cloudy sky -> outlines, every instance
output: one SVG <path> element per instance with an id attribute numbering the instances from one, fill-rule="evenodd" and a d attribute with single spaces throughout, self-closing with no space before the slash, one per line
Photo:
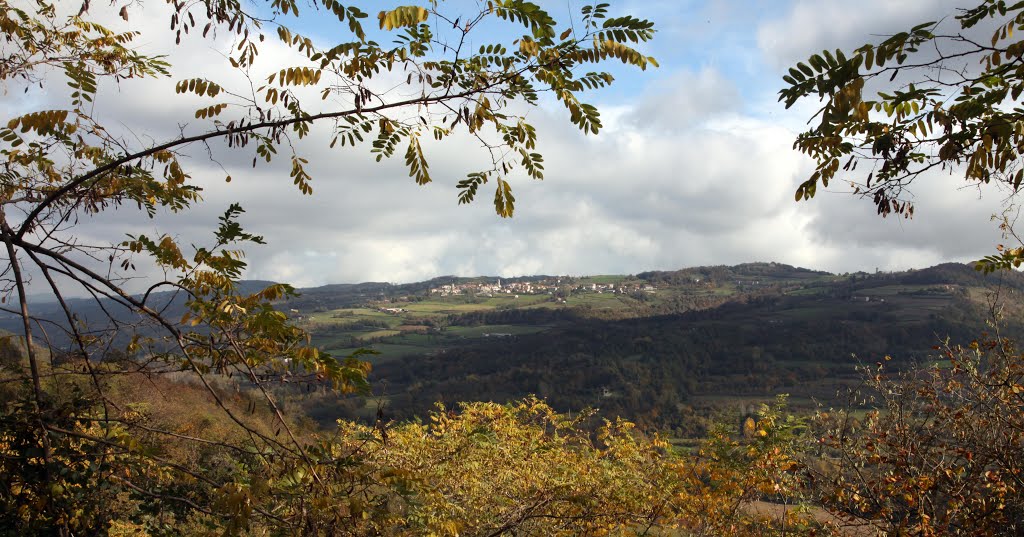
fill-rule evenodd
<path id="1" fill-rule="evenodd" d="M 792 142 L 814 110 L 810 105 L 787 110 L 776 101 L 782 75 L 791 64 L 825 48 L 852 48 L 881 35 L 948 15 L 957 1 L 742 0 L 613 2 L 613 10 L 654 20 L 660 32 L 644 50 L 657 58 L 662 67 L 644 72 L 616 69 L 616 87 L 587 97 L 602 110 L 606 127 L 599 136 L 583 136 L 556 105 L 530 111 L 547 164 L 544 182 L 512 177 L 518 207 L 512 220 L 495 216 L 488 192 L 472 205 L 457 205 L 455 185 L 482 155 L 472 143 L 457 139 L 428 148 L 435 183 L 419 187 L 408 177 L 400 159 L 376 164 L 366 150 L 329 150 L 324 129 L 298 147 L 309 160 L 315 195 L 301 196 L 288 177 L 286 163 L 250 169 L 251 152 L 219 154 L 215 165 L 198 150 L 191 168 L 205 191 L 203 204 L 187 215 L 169 215 L 150 222 L 132 210 L 109 213 L 80 226 L 76 232 L 92 240 L 118 240 L 126 233 L 167 231 L 186 239 L 208 229 L 228 204 L 238 200 L 247 210 L 242 223 L 267 239 L 267 246 L 249 248 L 250 278 L 286 281 L 301 286 L 374 280 L 406 283 L 442 275 L 608 274 L 756 261 L 775 261 L 835 272 L 922 267 L 945 261 L 968 261 L 992 252 L 1001 237 L 990 216 L 1001 211 L 1004 200 L 998 191 L 980 192 L 956 176 L 936 175 L 914 184 L 915 219 L 877 218 L 872 203 L 839 191 L 821 193 L 811 202 L 794 203 L 793 191 L 813 168 L 809 161 L 792 150 Z M 96 106 L 141 137 L 159 140 L 172 136 L 196 106 L 173 96 L 173 80 L 125 85 L 121 94 L 102 96 Z M 176 74 L 215 73 L 223 67 L 222 42 L 189 41 L 178 48 L 153 37 L 140 45 L 169 55 Z M 167 13 L 149 9 L 132 11 L 131 26 L 165 35 Z M 7 112 L 58 97 L 55 92 L 5 97 Z M 260 56 L 268 73 L 286 53 L 268 39 Z M 302 29 L 323 39 L 333 30 L 318 19 L 306 19 Z M 567 2 L 541 2 L 558 17 L 565 17 Z M 222 165 L 235 179 L 226 185 Z"/>

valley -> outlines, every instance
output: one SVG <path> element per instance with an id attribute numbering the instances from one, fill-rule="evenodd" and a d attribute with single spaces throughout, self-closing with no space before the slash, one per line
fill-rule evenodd
<path id="1" fill-rule="evenodd" d="M 711 420 L 740 414 L 783 393 L 790 395 L 790 405 L 802 412 L 841 403 L 843 391 L 861 381 L 861 368 L 883 362 L 894 368 L 935 361 L 933 348 L 947 337 L 965 343 L 992 329 L 988 322 L 993 301 L 1001 302 L 1003 309 L 1017 307 L 1013 294 L 1024 290 L 1024 279 L 1015 273 L 985 276 L 966 265 L 948 264 L 911 272 L 835 275 L 773 263 L 753 263 L 729 267 L 702 267 L 634 275 L 587 277 L 536 277 L 507 279 L 483 278 L 445 278 L 405 285 L 365 284 L 307 289 L 283 306 L 300 325 L 312 333 L 314 344 L 335 356 L 345 356 L 362 347 L 377 353 L 360 357 L 370 362 L 373 397 L 310 396 L 303 404 L 305 413 L 324 424 L 339 418 L 373 419 L 380 408 L 392 419 L 409 419 L 429 411 L 439 401 L 448 404 L 470 400 L 506 401 L 536 393 L 564 412 L 597 407 L 607 416 L 623 415 L 651 429 L 669 430 L 679 438 L 703 436 Z M 1009 333 L 1021 332 L 1016 320 L 1002 326 Z"/>

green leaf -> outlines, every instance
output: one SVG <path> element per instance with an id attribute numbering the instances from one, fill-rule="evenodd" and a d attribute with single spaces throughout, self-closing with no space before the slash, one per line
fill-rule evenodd
<path id="1" fill-rule="evenodd" d="M 508 182 L 498 178 L 494 201 L 495 208 L 498 215 L 504 218 L 508 218 L 513 215 L 515 198 L 512 195 L 510 186 Z"/>

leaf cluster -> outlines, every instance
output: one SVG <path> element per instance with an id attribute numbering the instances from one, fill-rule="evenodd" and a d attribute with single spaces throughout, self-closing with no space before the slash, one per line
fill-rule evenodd
<path id="1" fill-rule="evenodd" d="M 169 499 L 212 527 L 243 534 L 255 518 L 300 532 L 310 513 L 327 511 L 341 488 L 360 486 L 370 495 L 384 482 L 383 470 L 348 463 L 360 450 L 352 441 L 342 446 L 307 441 L 285 414 L 274 386 L 293 384 L 328 388 L 343 393 L 367 391 L 369 366 L 361 352 L 337 358 L 311 344 L 310 336 L 277 307 L 295 289 L 281 283 L 253 291 L 239 284 L 247 269 L 244 247 L 264 240 L 242 226 L 242 204 L 230 203 L 207 240 L 163 230 L 132 234 L 115 243 L 87 243 L 74 226 L 136 208 L 143 219 L 193 208 L 208 180 L 190 166 L 200 148 L 216 163 L 221 151 L 248 154 L 254 168 L 287 157 L 288 178 L 302 194 L 313 193 L 310 164 L 295 144 L 321 124 L 335 132 L 331 147 L 361 149 L 380 162 L 401 153 L 411 178 L 421 186 L 434 180 L 428 157 L 435 146 L 462 131 L 476 139 L 491 163 L 459 183 L 459 203 L 471 202 L 481 185 L 493 180 L 495 211 L 504 218 L 514 214 L 513 177 L 518 169 L 535 179 L 543 179 L 543 159 L 522 105 L 536 106 L 546 91 L 567 108 L 569 119 L 585 133 L 597 133 L 601 125 L 597 108 L 582 101 L 582 93 L 610 85 L 612 76 L 598 71 L 578 75 L 581 66 L 616 60 L 643 69 L 655 62 L 632 47 L 655 36 L 652 23 L 631 16 L 607 17 L 608 5 L 584 7 L 581 25 L 558 20 L 536 4 L 515 0 L 486 2 L 462 24 L 449 18 L 442 5 L 400 6 L 379 12 L 377 30 L 365 28 L 366 11 L 334 0 L 318 0 L 307 5 L 337 22 L 330 40 L 316 40 L 288 26 L 306 5 L 292 0 L 265 0 L 262 10 L 235 0 L 171 1 L 169 29 L 117 33 L 98 23 L 88 1 L 76 12 L 43 0 L 15 4 L 0 0 L 1 80 L 27 92 L 58 74 L 51 91 L 65 92 L 68 105 L 57 109 L 18 109 L 0 127 L 0 238 L 8 261 L 0 273 L 0 295 L 20 319 L 27 364 L 1 382 L 23 385 L 22 408 L 5 413 L 0 431 L 0 462 L 32 482 L 6 488 L 3 509 L 23 528 L 69 534 L 107 523 L 92 502 L 128 495 L 138 506 Z M 182 473 L 180 462 L 152 457 L 136 440 L 149 434 L 203 443 L 215 441 L 126 419 L 104 379 L 129 374 L 187 376 L 250 442 L 228 446 L 246 451 L 235 463 L 246 471 L 215 480 L 201 466 Z M 170 77 L 166 57 L 146 53 L 143 43 L 230 38 L 233 45 L 221 68 L 210 77 L 183 76 L 167 97 L 189 100 L 195 107 L 167 140 L 151 140 L 105 122 L 104 107 L 118 91 L 139 91 L 134 80 Z M 224 378 L 258 394 L 275 432 L 253 424 L 217 385 Z M 489 20 L 526 32 L 516 40 L 483 44 L 478 53 L 468 48 Z M 56 467 L 92 468 L 66 508 L 50 509 L 64 499 Z M 73 385 L 82 392 L 83 411 L 53 412 L 49 392 Z M 293 64 L 273 64 L 259 56 L 268 37 L 298 54 Z M 27 289 L 50 291 L 60 313 L 59 320 L 43 319 Z M 205 483 L 200 493 L 177 480 L 131 480 L 144 465 L 146 475 L 175 471 L 177 478 Z M 85 318 L 71 295 L 82 294 L 101 312 L 100 318 Z M 356 504 L 324 529 L 362 519 Z M 76 366 L 53 374 L 44 358 L 56 356 Z M 146 265 L 162 274 L 134 293 Z M 142 3 L 125 5 L 117 14 L 127 21 L 136 15 Z M 308 501 L 312 489 L 332 491 Z M 383 87 L 383 80 L 405 80 L 396 86 Z M 393 37 L 389 45 L 370 38 Z"/>
<path id="2" fill-rule="evenodd" d="M 811 127 L 799 135 L 793 147 L 815 160 L 815 170 L 795 191 L 797 201 L 813 198 L 819 185 L 826 187 L 837 178 L 849 183 L 855 192 L 872 200 L 880 216 L 895 214 L 910 218 L 915 210 L 906 189 L 918 177 L 933 170 L 962 175 L 970 185 L 1000 184 L 1014 194 L 1019 191 L 1024 173 L 1020 164 L 1024 149 L 1024 124 L 1018 98 L 1024 89 L 1024 66 L 1021 62 L 1022 44 L 1016 36 L 1024 27 L 1024 4 L 987 0 L 972 8 L 960 10 L 950 24 L 960 27 L 946 34 L 943 23 L 927 22 L 848 52 L 826 50 L 790 68 L 778 98 L 788 107 L 814 97 L 823 103 L 811 121 Z M 991 29 L 991 39 L 974 39 L 968 30 Z"/>
<path id="3" fill-rule="evenodd" d="M 932 366 L 900 374 L 889 374 L 882 363 L 867 372 L 866 386 L 853 397 L 876 399 L 875 409 L 864 413 L 848 408 L 818 415 L 819 440 L 825 465 L 816 474 L 821 499 L 829 509 L 865 523 L 880 532 L 922 535 L 1003 535 L 1019 531 L 1024 520 L 1024 489 L 1021 485 L 1022 413 L 1022 356 L 1012 341 L 996 338 L 962 347 L 946 343 L 939 348 L 949 367 Z"/>

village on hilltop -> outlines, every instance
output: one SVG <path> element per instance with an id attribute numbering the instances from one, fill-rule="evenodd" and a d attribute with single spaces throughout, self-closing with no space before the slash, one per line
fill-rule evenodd
<path id="1" fill-rule="evenodd" d="M 653 285 L 647 284 L 585 283 L 570 286 L 563 283 L 562 277 L 529 282 L 503 282 L 499 277 L 495 283 L 481 282 L 451 283 L 430 289 L 430 295 L 443 296 L 451 296 L 469 294 L 488 297 L 498 294 L 521 294 L 525 295 L 548 294 L 554 294 L 560 291 L 569 291 L 626 294 L 638 292 L 654 293 L 657 289 Z"/>

